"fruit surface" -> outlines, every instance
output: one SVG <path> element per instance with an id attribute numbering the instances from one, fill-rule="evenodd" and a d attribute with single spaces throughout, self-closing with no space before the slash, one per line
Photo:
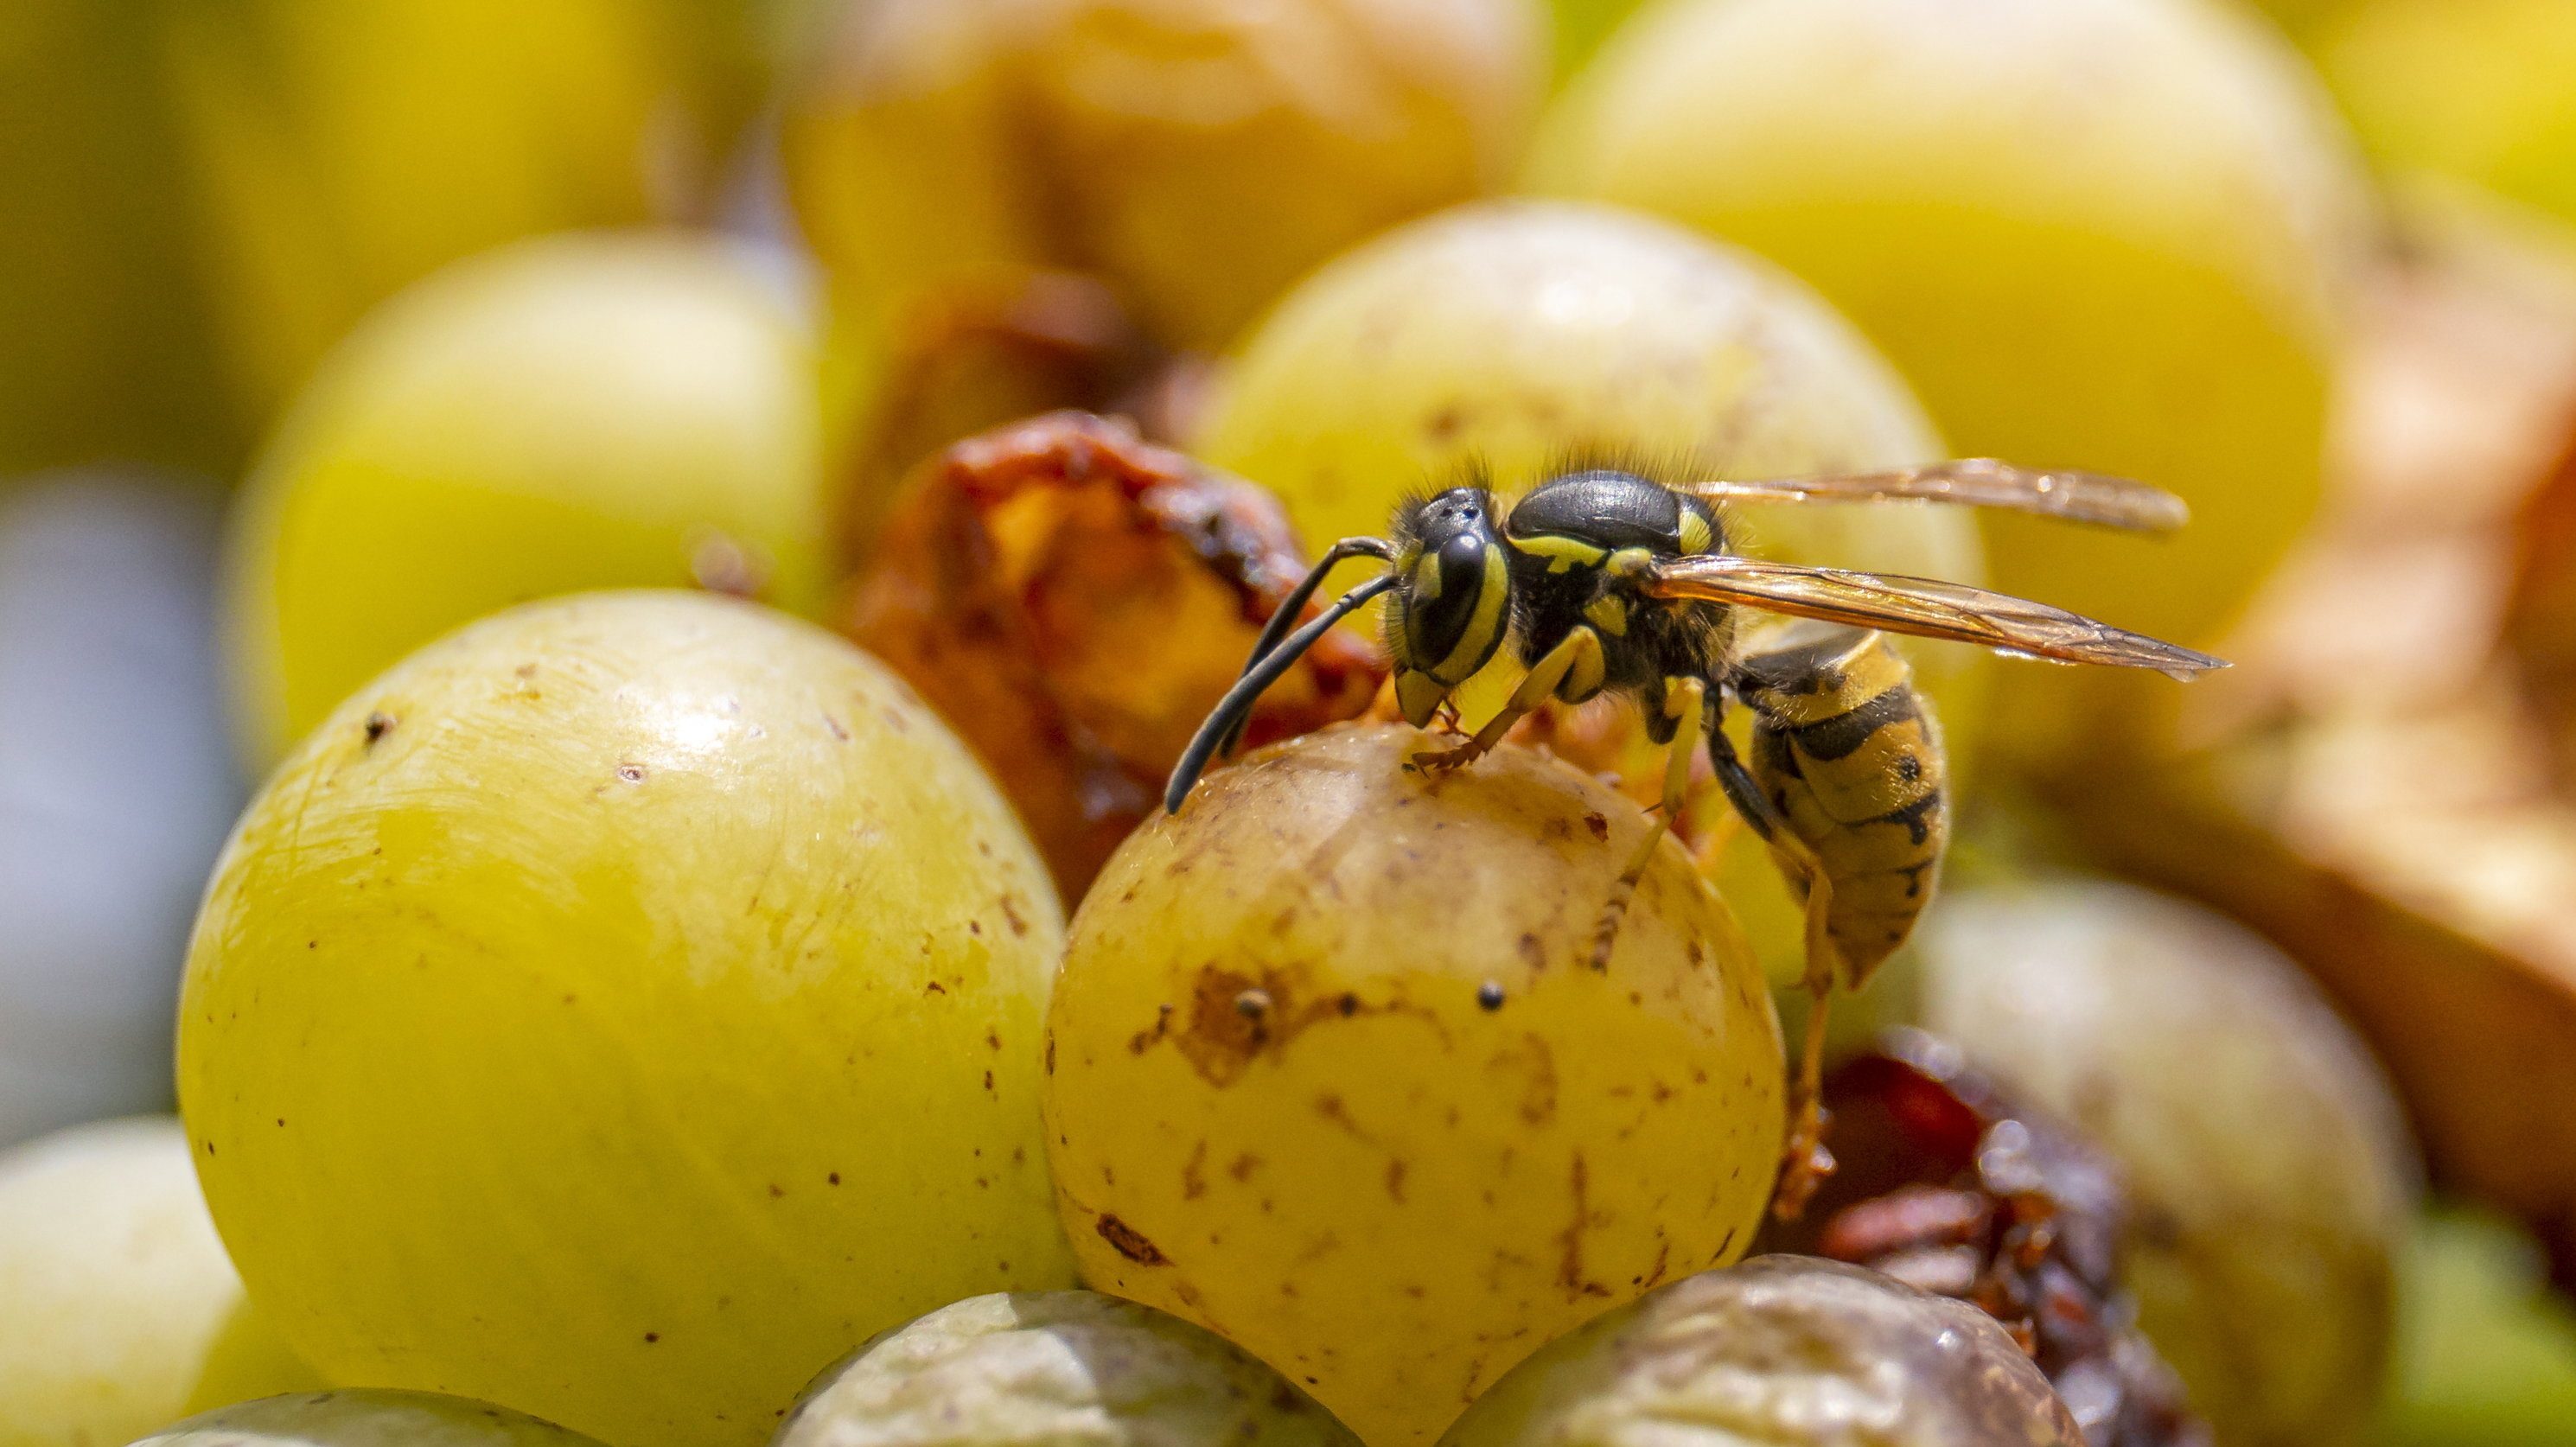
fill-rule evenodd
<path id="1" fill-rule="evenodd" d="M 245 1309 L 242 1287 L 206 1213 L 179 1123 L 165 1117 L 135 1117 L 75 1127 L 0 1154 L 0 1354 L 0 1447 L 62 1447 L 68 1443 L 122 1443 L 190 1411 L 219 1341 L 234 1362 L 258 1367 L 230 1373 L 223 1385 L 256 1396 L 319 1384 Z"/>
<path id="2" fill-rule="evenodd" d="M 1637 808 L 1579 771 L 1512 745 L 1436 782 L 1401 767 L 1429 736 L 1382 725 L 1310 734 L 1208 776 L 1178 815 L 1149 821 L 1110 861 L 1077 915 L 1049 1024 L 1048 1141 L 1060 1206 L 1090 1284 L 1207 1326 L 1283 1371 L 1376 1447 L 1425 1443 L 1519 1357 L 1609 1305 L 1742 1252 L 1768 1196 L 1783 1125 L 1781 1043 L 1760 975 L 1722 901 L 1668 842 L 1645 875 L 1605 970 L 1590 967 L 1594 929 L 1614 878 L 1647 829 Z"/>
<path id="3" fill-rule="evenodd" d="M 2418 1168 L 2391 1091 L 2365 1048 L 2290 962 L 2257 937 L 2215 914 L 2126 885 L 2060 883 L 2018 891 L 1953 895 L 1925 926 L 1923 1023 L 2005 1084 L 2107 1146 L 2127 1176 L 2139 1225 L 2126 1266 L 2144 1330 L 2184 1379 L 2193 1405 L 2230 1444 L 2312 1444 L 2356 1441 L 2388 1366 L 2395 1266 L 2410 1226 Z"/>
<path id="4" fill-rule="evenodd" d="M 516 601 L 597 587 L 708 584 L 808 611 L 820 602 L 825 504 L 808 335 L 744 259 L 711 242 L 638 232 L 543 239 L 461 264 L 391 303 L 335 353 L 269 442 L 242 508 L 228 566 L 236 700 L 248 752 L 264 767 L 375 672 L 446 630 Z"/>
<path id="5" fill-rule="evenodd" d="M 2401 1295 L 2399 1369 L 2372 1441 L 2382 1447 L 2543 1447 L 2564 1437 L 2567 1422 L 2576 1421 L 2576 1311 L 2543 1280 L 2543 1263 L 2529 1235 L 2482 1211 L 2451 1207 L 2429 1212 L 2416 1228 Z"/>
<path id="6" fill-rule="evenodd" d="M 1102 1447 L 1149 1447 L 1162 1443 L 1232 1443 L 1250 1447 L 1359 1447 L 1347 1430 L 1278 1373 L 1211 1333 L 1159 1311 L 1091 1291 L 992 1294 L 957 1302 L 883 1335 L 818 1379 L 774 1441 L 774 1447 L 841 1447 L 901 1443 L 909 1447 L 994 1447 L 1078 1441 Z"/>
<path id="7" fill-rule="evenodd" d="M 1059 910 L 1041 865 L 994 788 L 942 724 L 874 660 L 816 629 L 734 599 L 638 591 L 551 600 L 501 614 L 427 647 L 356 694 L 283 765 L 246 814 L 209 890 L 182 991 L 178 1089 L 214 1215 L 251 1288 L 284 1335 L 334 1378 L 490 1398 L 632 1447 L 758 1443 L 813 1373 L 875 1331 L 968 1293 L 1070 1284 L 1071 1266 L 1049 1201 L 1038 1137 L 1038 1031 L 1061 936 Z"/>
<path id="8" fill-rule="evenodd" d="M 100 471 L 53 473 L 0 495 L 0 1147 L 62 1125 L 124 1113 L 168 1109 L 171 1011 L 193 909 L 243 792 L 225 735 L 211 611 L 218 526 L 212 490 L 153 475 Z"/>
<path id="9" fill-rule="evenodd" d="M 1444 1447 L 1536 1447 L 1563 1442 L 1658 1443 L 1670 1447 L 1832 1447 L 1861 1442 L 1888 1447 L 1951 1447 L 1955 1444 L 2074 1447 L 2086 1440 L 2037 1368 L 1995 1321 L 1967 1303 L 1934 1297 L 1857 1267 L 1801 1256 L 1771 1255 L 1672 1283 L 1554 1342 L 1510 1373 L 1443 1438 Z"/>
<path id="10" fill-rule="evenodd" d="M 1832 310 L 1773 267 L 1664 223 L 1599 207 L 1554 203 L 1494 203 L 1455 210 L 1399 230 L 1342 258 L 1299 287 L 1245 340 L 1195 451 L 1279 494 L 1311 553 L 1349 534 L 1382 534 L 1398 499 L 1482 465 L 1504 490 L 1528 488 L 1573 453 L 1632 458 L 1683 473 L 1753 477 L 1861 469 L 1934 459 L 1945 451 L 1901 382 Z M 1741 549 L 1757 555 L 1977 583 L 1984 573 L 1975 519 L 1963 511 L 1914 504 L 1738 508 Z M 1740 836 L 1721 865 L 1725 889 L 1769 965 L 1794 978 L 1799 935 L 1795 908 L 1761 850 Z M 1991 660 L 1980 649 L 1904 643 L 1955 753 L 1973 741 Z M 1505 660 L 1461 696 L 1470 727 L 1501 703 L 1517 671 Z M 1642 753 L 1623 762 L 1642 779 L 1659 764 Z"/>
<path id="11" fill-rule="evenodd" d="M 166 0 L 147 24 L 160 64 L 157 89 L 174 112 L 198 271 L 217 319 L 227 373 L 242 416 L 262 420 L 295 391 L 331 346 L 376 303 L 455 260 L 533 234 L 687 215 L 723 141 L 721 84 L 701 68 L 731 52 L 687 27 L 667 0 L 376 0 L 357 6 L 330 0 Z"/>
<path id="12" fill-rule="evenodd" d="M 947 0 L 936 4 L 858 5 L 786 112 L 787 161 L 801 219 L 849 304 L 894 323 L 918 302 L 1043 266 L 1089 272 L 1106 281 L 1151 337 L 1167 346 L 1215 348 L 1306 269 L 1381 227 L 1491 189 L 1511 166 L 1544 77 L 1544 20 L 1530 0 Z"/>
<path id="13" fill-rule="evenodd" d="M 2393 170 L 2429 172 L 2468 180 L 2568 221 L 2576 223 L 2576 89 L 2567 79 L 2576 69 L 2576 8 L 2558 0 L 2372 0 L 2351 6 L 2316 40 L 2319 64 L 2373 157 Z"/>
<path id="14" fill-rule="evenodd" d="M 2370 234 L 2367 193 L 2354 146 L 2295 53 L 2257 16 L 2199 0 L 1683 0 L 1624 28 L 1543 126 L 1531 167 L 1539 189 L 1635 205 L 1742 244 L 1796 272 L 1861 327 L 1912 383 L 1959 452 L 2136 476 L 2185 496 L 2193 522 L 2173 539 L 2136 539 L 2015 516 L 1986 519 L 1994 586 L 2188 644 L 2214 643 L 2313 511 L 2320 483 L 2330 363 Z M 2024 725 L 1995 739 L 2025 753 L 2068 742 L 2030 719 L 2084 708 L 2119 726 L 2170 695 L 2107 671 L 2021 670 L 1999 684 Z"/>
<path id="15" fill-rule="evenodd" d="M 195 1416 L 132 1443 L 132 1447 L 600 1447 L 593 1439 L 490 1404 L 436 1394 L 362 1389 L 305 1393 L 273 1397 Z"/>

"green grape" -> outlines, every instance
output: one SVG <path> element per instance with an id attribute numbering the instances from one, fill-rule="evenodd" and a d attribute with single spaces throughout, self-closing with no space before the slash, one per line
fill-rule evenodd
<path id="1" fill-rule="evenodd" d="M 1380 534 L 1402 496 L 1482 465 L 1503 488 L 1528 487 L 1574 452 L 1632 458 L 1688 475 L 1775 476 L 1889 466 L 1941 457 L 1945 450 L 1900 381 L 1851 329 L 1798 284 L 1769 266 L 1660 222 L 1595 206 L 1494 202 L 1453 211 L 1394 232 L 1340 259 L 1296 289 L 1242 345 L 1194 451 L 1278 493 L 1310 551 L 1350 534 Z M 1974 519 L 1958 509 L 1896 504 L 1738 508 L 1738 543 L 1759 556 L 1981 583 L 1984 565 Z M 1719 864 L 1725 890 L 1775 977 L 1794 980 L 1801 966 L 1799 912 L 1758 844 L 1739 833 Z M 1981 649 L 1909 641 L 1903 645 L 1956 753 L 1975 737 L 1991 660 Z M 1471 724 L 1502 702 L 1515 670 L 1496 665 L 1461 698 Z M 1645 778 L 1656 765 L 1641 754 L 1622 762 Z"/>
<path id="2" fill-rule="evenodd" d="M 1995 586 L 2188 644 L 2214 643 L 2307 522 L 2319 495 L 2331 360 L 2372 236 L 2369 196 L 2356 149 L 2298 56 L 2258 18 L 2205 0 L 1676 0 L 1625 28 L 1544 123 L 1530 169 L 1538 190 L 1634 205 L 1749 247 L 1808 280 L 1887 352 L 1961 452 L 2132 475 L 2182 494 L 2194 517 L 2173 539 L 2143 539 L 1996 513 L 1986 525 Z M 2043 762 L 2094 752 L 2100 736 L 2148 729 L 2176 699 L 2162 681 L 2108 670 L 2017 670 L 1998 681 L 2017 726 L 1985 736 L 1999 751 Z"/>
<path id="3" fill-rule="evenodd" d="M 826 498 L 811 349 L 802 327 L 773 300 L 751 265 L 711 242 L 636 233 L 539 240 L 466 263 L 403 295 L 334 354 L 271 440 L 250 487 L 228 565 L 236 700 L 250 753 L 265 767 L 374 673 L 445 630 L 512 602 L 595 587 L 702 584 L 758 592 L 793 610 L 821 605 Z"/>
<path id="4" fill-rule="evenodd" d="M 2315 40 L 2319 63 L 2367 147 L 2384 165 L 2401 172 L 2430 172 L 2471 182 L 2576 224 L 2576 84 L 2576 7 L 2559 0 L 2365 0 L 2350 6 Z"/>
<path id="5" fill-rule="evenodd" d="M 368 308 L 448 263 L 522 237 L 589 226 L 632 224 L 693 213 L 740 102 L 724 63 L 737 54 L 680 0 L 368 0 L 173 0 L 144 10 L 182 156 L 194 249 L 242 416 L 265 420 Z"/>
<path id="6" fill-rule="evenodd" d="M 1049 1021 L 1044 1107 L 1059 1204 L 1089 1284 L 1206 1326 L 1286 1373 L 1375 1447 L 1426 1443 L 1519 1357 L 1609 1306 L 1743 1252 L 1768 1198 L 1784 1123 L 1782 1045 L 1762 980 L 1725 905 L 1670 842 L 1651 861 L 1605 969 L 1590 966 L 1596 920 L 1648 824 L 1637 808 L 1587 775 L 1513 744 L 1436 781 L 1402 767 L 1424 738 L 1406 727 L 1355 727 L 1304 736 L 1208 776 L 1178 815 L 1151 820 L 1109 861 L 1076 916 Z"/>
<path id="7" fill-rule="evenodd" d="M 2453 1206 L 2428 1213 L 2416 1226 L 2400 1293 L 2398 1365 L 2389 1398 L 2370 1434 L 2374 1447 L 2560 1447 L 2576 1417 L 2576 1310 L 2544 1281 L 2539 1253 L 2527 1232 L 2483 1212 Z"/>
<path id="8" fill-rule="evenodd" d="M 134 1442 L 130 1447 L 601 1447 L 593 1439 L 498 1406 L 440 1394 L 366 1389 L 317 1392 L 273 1397 L 195 1416 Z"/>
<path id="9" fill-rule="evenodd" d="M 2185 1381 L 2192 1405 L 2231 1447 L 2311 1447 L 2355 1441 L 2382 1384 L 2390 1342 L 2394 1269 L 2411 1220 L 2419 1168 L 2390 1088 L 2364 1046 L 2290 962 L 2241 926 L 2176 900 L 2109 883 L 2061 883 L 1953 895 L 1927 923 L 1922 940 L 1924 1022 L 2020 1096 L 2094 1136 L 2124 1169 L 2136 1222 L 2126 1271 L 2145 1332 Z"/>
<path id="10" fill-rule="evenodd" d="M 1237 1447 L 1360 1447 L 1350 1433 L 1280 1374 L 1217 1336 L 1159 1311 L 1094 1292 L 992 1294 L 955 1303 L 882 1335 L 819 1378 L 774 1440 L 775 1447 L 1046 1447 L 1078 1441 L 1090 1447 L 1159 1447 L 1163 1444 L 1233 1444 Z"/>
<path id="11" fill-rule="evenodd" d="M 786 160 L 800 218 L 841 290 L 843 305 L 892 323 L 928 298 L 1034 268 L 1076 269 L 1106 280 L 1152 338 L 1167 346 L 1216 348 L 1306 269 L 1383 226 L 1492 189 L 1512 165 L 1544 77 L 1544 21 L 1534 0 L 1321 0 L 1292 6 L 1208 0 L 943 0 L 943 4 L 857 4 L 785 108 Z"/>
<path id="12" fill-rule="evenodd" d="M 0 1447 L 61 1447 L 67 1443 L 121 1443 L 204 1403 L 211 1388 L 259 1395 L 320 1385 L 314 1373 L 287 1353 L 244 1302 L 242 1286 L 207 1215 L 177 1120 L 138 1116 L 68 1129 L 0 1154 L 0 1378 Z"/>
<path id="13" fill-rule="evenodd" d="M 1041 1160 L 1037 1092 L 1041 1019 L 1062 933 L 1048 877 L 1008 808 L 960 743 L 881 664 L 823 632 L 744 602 L 676 591 L 552 599 L 494 616 L 423 649 L 355 694 L 283 764 L 248 810 L 211 883 L 183 983 L 177 1079 L 209 1205 L 252 1291 L 283 1336 L 335 1380 L 455 1392 L 530 1410 L 629 1447 L 722 1447 L 759 1442 L 815 1371 L 872 1333 L 965 1293 L 1071 1283 Z"/>
<path id="14" fill-rule="evenodd" d="M 1449 1431 L 1441 1447 L 1550 1447 L 1572 1442 L 1610 1447 L 1971 1447 L 2081 1447 L 2086 1440 L 2035 1364 L 1993 1318 L 1968 1303 L 1932 1296 L 1857 1267 L 1808 1257 L 1771 1255 L 1676 1281 L 1561 1338 L 1511 1372 Z"/>

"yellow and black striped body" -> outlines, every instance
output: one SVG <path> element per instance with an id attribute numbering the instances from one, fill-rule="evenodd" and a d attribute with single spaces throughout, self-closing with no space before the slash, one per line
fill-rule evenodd
<path id="1" fill-rule="evenodd" d="M 1882 634 L 1836 628 L 1820 640 L 1747 658 L 1737 669 L 1734 692 L 1755 714 L 1749 768 L 1762 795 L 1817 857 L 1831 889 L 1825 929 L 1839 956 L 1847 986 L 1858 987 L 1907 938 L 1935 890 L 1947 837 L 1944 761 L 1937 724 L 1913 686 L 1907 664 Z"/>

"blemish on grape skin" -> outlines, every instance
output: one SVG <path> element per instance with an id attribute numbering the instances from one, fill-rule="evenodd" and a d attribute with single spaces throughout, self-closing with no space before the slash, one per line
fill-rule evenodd
<path id="1" fill-rule="evenodd" d="M 369 712 L 363 726 L 365 746 L 371 748 L 396 726 L 396 717 L 380 712 Z"/>
<path id="2" fill-rule="evenodd" d="M 1095 1221 L 1095 1231 L 1124 1258 L 1139 1265 L 1152 1266 L 1168 1265 L 1169 1261 L 1152 1241 L 1113 1214 L 1103 1213 Z"/>
<path id="3" fill-rule="evenodd" d="M 618 765 L 615 771 L 616 775 L 620 780 L 630 783 L 641 783 L 646 777 L 647 772 L 643 765 L 629 762 Z"/>

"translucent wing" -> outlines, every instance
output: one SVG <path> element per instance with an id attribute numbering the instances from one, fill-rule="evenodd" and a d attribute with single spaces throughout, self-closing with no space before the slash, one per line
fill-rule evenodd
<path id="1" fill-rule="evenodd" d="M 2054 607 L 1974 587 L 1937 580 L 1856 572 L 1770 562 L 1736 555 L 1714 554 L 1662 559 L 1639 582 L 1649 596 L 1715 602 L 1917 636 L 1962 641 L 2053 661 L 2156 669 L 2178 678 L 2228 666 L 2224 660 L 2114 627 Z"/>
<path id="2" fill-rule="evenodd" d="M 2004 509 L 2135 531 L 2164 532 L 2180 529 L 2189 518 L 2186 503 L 2171 493 L 2134 480 L 2086 472 L 2029 470 L 1991 459 L 1968 459 L 1888 471 L 1755 481 L 1710 480 L 1674 484 L 1678 490 L 1714 500 L 1783 503 L 1913 499 Z"/>

